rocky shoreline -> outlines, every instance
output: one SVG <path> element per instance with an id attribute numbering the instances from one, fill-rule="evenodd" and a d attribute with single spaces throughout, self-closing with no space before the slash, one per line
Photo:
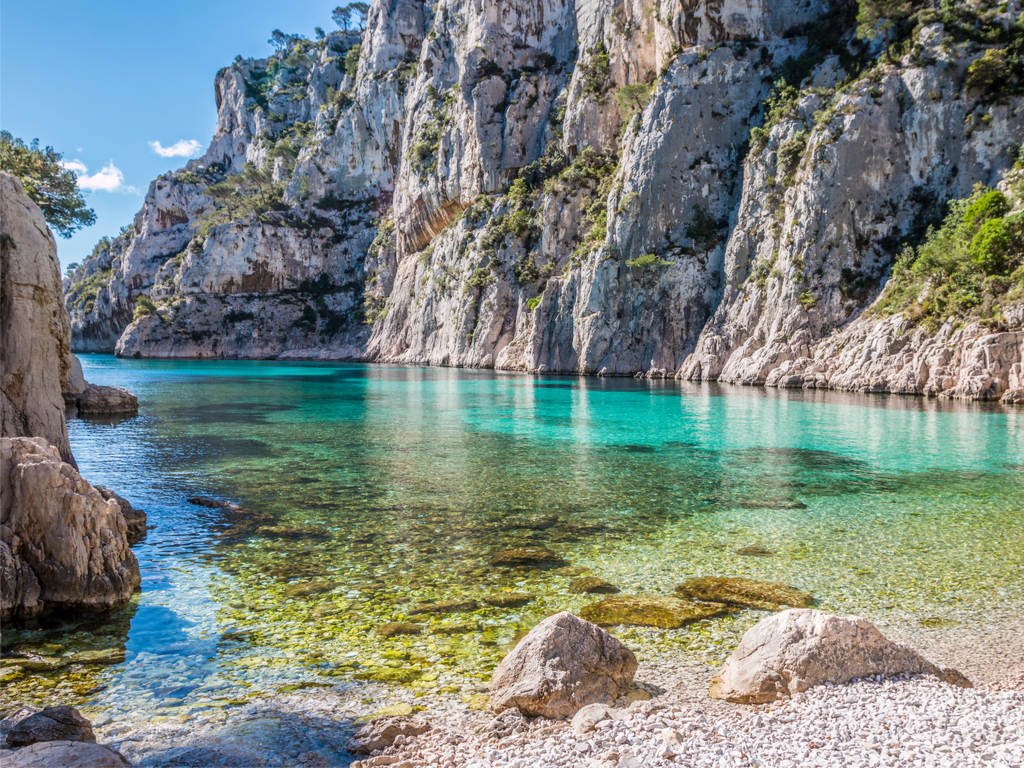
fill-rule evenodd
<path id="1" fill-rule="evenodd" d="M 975 689 L 954 688 L 929 677 L 870 678 L 839 686 L 819 686 L 795 697 L 768 705 L 737 705 L 709 698 L 706 692 L 718 666 L 669 655 L 650 656 L 639 650 L 639 668 L 630 692 L 611 706 L 610 716 L 585 728 L 570 718 L 503 721 L 473 702 L 489 689 L 479 681 L 465 680 L 462 693 L 418 694 L 407 688 L 374 683 L 307 689 L 254 698 L 238 706 L 211 709 L 182 719 L 168 717 L 136 725 L 88 710 L 97 737 L 141 768 L 201 768 L 226 766 L 334 768 L 361 758 L 363 766 L 472 766 L 476 768 L 690 766 L 896 766 L 1020 765 L 1024 758 L 1024 665 L 1006 660 L 1024 658 L 1023 633 L 1010 627 L 996 638 L 981 630 L 960 632 L 951 642 L 934 640 L 938 633 L 889 634 L 910 642 L 933 659 L 965 669 L 978 685 Z M 351 753 L 352 737 L 372 717 L 398 715 L 429 722 L 431 729 L 369 757 Z"/>

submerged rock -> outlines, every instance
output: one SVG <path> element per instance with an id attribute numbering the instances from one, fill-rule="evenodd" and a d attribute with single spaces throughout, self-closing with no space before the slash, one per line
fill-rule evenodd
<path id="1" fill-rule="evenodd" d="M 126 658 L 126 650 L 123 648 L 111 648 L 109 649 L 100 649 L 83 651 L 73 654 L 70 658 L 70 663 L 75 664 L 98 665 L 114 664 L 123 663 Z"/>
<path id="2" fill-rule="evenodd" d="M 80 714 L 77 709 L 69 706 L 47 707 L 22 719 L 11 727 L 7 733 L 7 744 L 14 748 L 24 747 L 39 742 L 63 741 L 72 742 L 96 742 L 90 721 Z"/>
<path id="3" fill-rule="evenodd" d="M 582 577 L 573 580 L 569 586 L 569 592 L 573 594 L 617 594 L 621 592 L 619 588 L 609 582 L 596 577 Z"/>
<path id="4" fill-rule="evenodd" d="M 336 585 L 331 583 L 319 582 L 312 582 L 293 584 L 286 587 L 283 591 L 283 596 L 288 598 L 312 596 L 329 592 L 334 589 Z"/>
<path id="5" fill-rule="evenodd" d="M 512 608 L 521 607 L 528 604 L 536 599 L 537 596 L 523 593 L 509 593 L 507 594 L 501 594 L 489 595 L 482 598 L 484 603 L 493 607 L 504 608 Z"/>
<path id="6" fill-rule="evenodd" d="M 926 674 L 938 677 L 945 682 L 963 687 L 974 687 L 959 671 L 934 665 L 909 647 L 889 641 L 869 622 L 857 616 L 840 617 L 811 609 L 791 609 L 763 620 L 745 633 L 739 645 L 713 680 L 710 691 L 712 697 L 745 704 L 765 703 L 806 691 L 811 687 L 825 683 L 839 684 L 872 675 Z"/>
<path id="7" fill-rule="evenodd" d="M 351 748 L 353 752 L 365 754 L 384 749 L 391 746 L 399 736 L 413 738 L 430 730 L 431 726 L 426 722 L 402 716 L 383 716 L 369 722 L 358 731 L 352 739 Z"/>
<path id="8" fill-rule="evenodd" d="M 711 602 L 694 602 L 670 596 L 634 596 L 612 597 L 584 607 L 580 612 L 581 617 L 596 624 L 603 626 L 626 625 L 655 627 L 665 629 L 676 629 L 692 622 L 729 613 L 733 609 L 724 604 Z"/>
<path id="9" fill-rule="evenodd" d="M 448 636 L 460 634 L 464 634 L 477 631 L 481 628 L 478 622 L 459 622 L 439 625 L 432 628 L 431 635 Z"/>
<path id="10" fill-rule="evenodd" d="M 766 610 L 777 610 L 784 606 L 801 608 L 810 607 L 814 601 L 813 596 L 784 584 L 775 582 L 763 582 L 737 577 L 699 577 L 689 579 L 675 589 L 679 596 L 687 599 L 730 604 Z"/>
<path id="11" fill-rule="evenodd" d="M 553 718 L 569 717 L 588 704 L 599 703 L 610 704 L 629 687 L 637 669 L 637 661 L 632 651 L 606 631 L 567 612 L 562 612 L 541 622 L 502 660 L 491 679 L 490 709 L 497 714 L 514 707 L 526 715 Z"/>
<path id="12" fill-rule="evenodd" d="M 775 555 L 775 552 L 761 545 L 749 545 L 735 550 L 735 553 L 742 556 L 761 557 L 770 557 Z"/>
<path id="13" fill-rule="evenodd" d="M 539 568 L 559 568 L 569 564 L 553 551 L 545 547 L 538 546 L 509 549 L 497 553 L 491 558 L 490 565 L 497 567 L 512 568 L 516 567 Z"/>
<path id="14" fill-rule="evenodd" d="M 5 534 L 0 546 L 0 566 L 4 583 L 0 608 L 0 616 L 33 613 L 47 607 L 100 609 L 127 602 L 140 583 L 139 563 L 129 548 L 126 522 L 117 502 L 107 500 L 70 465 L 62 461 L 56 449 L 41 438 L 0 438 L 0 469 L 3 473 L 4 492 L 0 498 L 0 516 Z"/>
<path id="15" fill-rule="evenodd" d="M 376 628 L 376 632 L 380 635 L 387 638 L 404 635 L 417 635 L 421 633 L 423 629 L 423 625 L 414 623 L 402 622 L 397 622 L 393 623 L 388 623 L 381 625 Z"/>
<path id="16" fill-rule="evenodd" d="M 465 612 L 470 612 L 478 609 L 479 605 L 476 600 L 454 600 L 445 602 L 430 604 L 422 604 L 408 611 L 409 615 L 432 614 L 445 614 Z"/>

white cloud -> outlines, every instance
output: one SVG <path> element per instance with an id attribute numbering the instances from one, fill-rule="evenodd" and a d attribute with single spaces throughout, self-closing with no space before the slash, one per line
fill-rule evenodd
<path id="1" fill-rule="evenodd" d="M 153 151 L 162 157 L 168 158 L 173 157 L 196 157 L 201 154 L 203 147 L 201 143 L 195 140 L 181 140 L 168 147 L 163 147 L 159 141 L 150 141 L 149 144 Z"/>
<path id="2" fill-rule="evenodd" d="M 61 160 L 60 165 L 64 168 L 70 170 L 77 174 L 84 174 L 89 170 L 81 160 L 75 159 L 73 160 Z"/>
<path id="3" fill-rule="evenodd" d="M 137 190 L 133 187 L 124 185 L 124 174 L 111 161 L 98 172 L 91 175 L 79 175 L 78 184 L 81 189 L 89 191 L 124 192 L 137 194 Z"/>

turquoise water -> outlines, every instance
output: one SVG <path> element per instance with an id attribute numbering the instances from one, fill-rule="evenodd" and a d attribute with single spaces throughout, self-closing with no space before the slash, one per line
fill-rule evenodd
<path id="1" fill-rule="evenodd" d="M 140 416 L 126 419 L 68 421 L 72 445 L 84 477 L 116 490 L 146 512 L 154 528 L 138 548 L 144 587 L 128 608 L 109 615 L 41 619 L 4 629 L 4 655 L 43 654 L 53 667 L 10 677 L 0 692 L 0 706 L 54 700 L 151 720 L 237 704 L 247 697 L 305 683 L 357 686 L 389 674 L 418 693 L 458 689 L 459 680 L 486 676 L 519 635 L 554 610 L 577 610 L 596 598 L 568 594 L 570 577 L 585 569 L 631 593 L 668 594 L 689 575 L 734 575 L 787 582 L 814 594 L 823 608 L 936 632 L 984 616 L 992 604 L 1019 604 L 1024 571 L 1024 409 L 901 398 L 634 381 L 520 376 L 471 371 L 312 363 L 148 361 L 82 356 L 88 380 L 128 387 L 140 397 Z M 670 652 L 717 661 L 762 614 L 747 611 L 673 631 L 621 627 L 615 632 L 643 655 Z M 529 606 L 423 618 L 424 634 L 382 639 L 373 630 L 382 623 L 407 620 L 414 604 L 509 591 L 536 594 Z M 494 551 L 526 544 L 545 544 L 573 565 L 566 569 L 505 572 L 487 566 Z M 100 667 L 69 662 L 76 651 L 124 649 L 125 661 Z M 187 503 L 196 494 L 231 500 L 247 510 L 240 515 Z M 736 552 L 753 545 L 774 554 L 755 558 Z"/>

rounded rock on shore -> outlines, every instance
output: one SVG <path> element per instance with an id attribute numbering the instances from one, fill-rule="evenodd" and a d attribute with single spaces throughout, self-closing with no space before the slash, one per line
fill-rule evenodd
<path id="1" fill-rule="evenodd" d="M 826 683 L 839 684 L 874 675 L 925 674 L 962 687 L 973 686 L 959 671 L 933 664 L 910 648 L 888 640 L 867 620 L 854 616 L 842 617 L 811 609 L 791 609 L 764 619 L 745 633 L 739 645 L 713 680 L 710 691 L 712 697 L 745 704 L 767 703 L 803 692 L 813 686 Z"/>
<path id="2" fill-rule="evenodd" d="M 596 703 L 611 704 L 630 686 L 637 669 L 637 661 L 632 651 L 607 631 L 566 611 L 545 619 L 533 628 L 501 662 L 491 678 L 490 710 L 498 714 L 515 707 L 525 715 L 557 719 L 572 716 L 582 707 Z"/>
<path id="3" fill-rule="evenodd" d="M 51 741 L 36 743 L 3 756 L 3 768 L 131 768 L 131 763 L 117 752 L 105 746 L 93 743 L 69 741 Z"/>

